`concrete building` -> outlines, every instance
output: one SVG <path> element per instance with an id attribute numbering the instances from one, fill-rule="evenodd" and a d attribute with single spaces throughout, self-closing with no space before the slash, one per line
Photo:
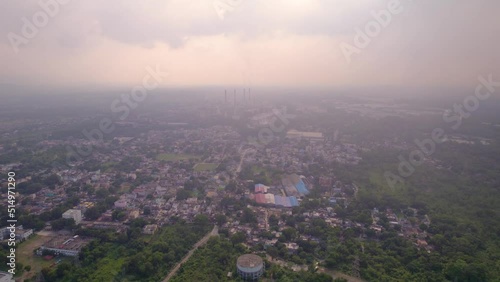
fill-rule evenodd
<path id="1" fill-rule="evenodd" d="M 0 229 L 0 238 L 1 240 L 5 240 L 9 238 L 10 234 L 10 232 L 8 228 L 6 227 Z"/>
<path id="2" fill-rule="evenodd" d="M 127 230 L 128 228 L 128 226 L 120 222 L 89 222 L 91 223 L 86 225 L 86 226 L 91 228 L 100 229 L 112 229 L 116 231 L 117 233 L 121 233 Z"/>
<path id="3" fill-rule="evenodd" d="M 77 256 L 82 248 L 86 245 L 92 240 L 88 239 L 83 239 L 77 235 L 72 237 L 56 237 L 52 239 L 40 247 L 39 251 L 39 255 L 43 255 L 43 251 L 47 251 L 52 252 L 55 254 L 60 254 L 66 256 Z"/>
<path id="4" fill-rule="evenodd" d="M 17 241 L 23 241 L 33 234 L 33 230 L 31 229 L 24 229 L 22 225 L 19 225 L 15 230 L 15 237 Z M 0 229 L 0 240 L 5 240 L 9 238 L 10 236 L 10 231 L 7 227 L 3 227 L 5 228 Z"/>
<path id="5" fill-rule="evenodd" d="M 150 225 L 146 225 L 143 229 L 143 234 L 152 235 L 157 231 L 158 227 L 158 225 L 154 224 Z"/>
<path id="6" fill-rule="evenodd" d="M 75 223 L 77 225 L 81 223 L 82 219 L 82 214 L 81 210 L 71 209 L 70 209 L 63 213 L 62 217 L 66 219 L 74 219 Z"/>
<path id="7" fill-rule="evenodd" d="M 129 206 L 129 202 L 125 199 L 120 199 L 116 201 L 115 202 L 114 204 L 115 208 L 127 208 Z"/>
<path id="8" fill-rule="evenodd" d="M 33 229 L 29 229 L 17 228 L 15 233 L 16 235 L 16 239 L 23 241 L 27 239 L 27 238 L 33 234 Z"/>
<path id="9" fill-rule="evenodd" d="M 261 257 L 253 254 L 246 254 L 241 256 L 237 260 L 237 271 L 239 276 L 246 280 L 256 280 L 262 276 L 265 270 L 264 263 Z"/>

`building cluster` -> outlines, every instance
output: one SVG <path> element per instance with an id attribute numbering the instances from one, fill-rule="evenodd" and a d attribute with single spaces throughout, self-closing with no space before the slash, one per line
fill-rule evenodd
<path id="1" fill-rule="evenodd" d="M 272 190 L 281 190 L 281 195 L 276 194 L 268 193 L 269 187 L 262 184 L 255 184 L 255 193 L 249 197 L 258 204 L 273 206 L 289 208 L 299 206 L 299 202 L 297 197 L 295 195 L 304 195 L 309 192 L 305 187 L 301 179 L 300 182 L 295 183 L 297 184 L 291 186 L 295 188 L 291 188 L 285 186 L 281 189 L 274 187 L 273 186 Z M 286 196 L 288 195 L 292 195 L 294 196 Z M 287 191 L 285 194 L 285 190 Z"/>
<path id="2" fill-rule="evenodd" d="M 362 148 L 358 145 L 347 143 L 340 143 L 328 139 L 320 141 L 316 138 L 282 138 L 276 137 L 264 147 L 258 147 L 255 153 L 246 155 L 244 162 L 250 164 L 259 164 L 266 163 L 266 166 L 272 169 L 282 170 L 287 172 L 294 173 L 305 171 L 311 167 L 320 164 L 325 164 L 338 163 L 348 165 L 356 165 L 362 160 L 360 153 Z"/>
<path id="3" fill-rule="evenodd" d="M 37 179 L 43 179 L 54 173 L 61 181 L 51 187 L 43 185 L 32 194 L 17 194 L 23 210 L 32 215 L 38 216 L 52 211 L 72 198 L 77 198 L 79 202 L 62 214 L 62 218 L 74 220 L 75 224 L 82 228 L 107 229 L 122 233 L 126 231 L 130 222 L 138 218 L 145 219 L 148 224 L 141 229 L 143 234 L 152 235 L 175 218 L 192 222 L 197 215 L 203 214 L 215 221 L 217 214 L 226 214 L 228 218 L 223 227 L 231 234 L 242 233 L 246 235 L 245 245 L 252 246 L 262 245 L 265 249 L 281 241 L 290 253 L 298 252 L 298 241 L 320 241 L 314 235 L 300 234 L 292 240 L 284 240 L 283 232 L 290 227 L 286 220 L 296 209 L 306 229 L 318 219 L 330 226 L 343 229 L 356 228 L 363 230 L 363 236 L 370 230 L 378 233 L 391 227 L 420 247 L 431 250 L 426 241 L 427 235 L 420 225 L 430 225 L 429 217 L 416 214 L 402 214 L 387 210 L 372 210 L 372 224 L 365 224 L 347 219 L 337 211 L 348 207 L 358 194 L 356 185 L 343 183 L 334 177 L 334 173 L 315 173 L 317 167 L 330 167 L 334 164 L 357 165 L 361 160 L 361 152 L 369 148 L 375 148 L 377 144 L 359 145 L 341 141 L 342 137 L 334 136 L 313 126 L 305 127 L 277 134 L 266 145 L 250 147 L 243 134 L 231 126 L 223 125 L 197 127 L 188 122 L 176 123 L 156 120 L 151 117 L 138 117 L 133 121 L 123 122 L 117 125 L 125 132 L 148 125 L 149 130 L 133 137 L 124 135 L 97 142 L 77 138 L 43 141 L 36 144 L 35 149 L 40 154 L 62 147 L 80 148 L 91 145 L 94 149 L 90 155 L 73 161 L 71 166 L 44 168 L 34 172 L 28 177 L 17 179 L 18 183 L 32 183 Z M 57 236 L 40 247 L 39 252 L 72 256 L 77 256 L 80 251 L 91 239 L 70 234 Z M 221 210 L 221 202 L 227 198 L 241 200 L 256 215 L 256 222 L 243 224 L 231 207 Z M 241 169 L 255 166 L 278 172 L 266 185 L 240 178 Z M 262 110 L 244 109 L 251 114 L 249 129 L 274 126 L 276 115 Z M 237 264 L 240 276 L 258 277 L 262 270 L 258 259 L 244 258 Z M 106 210 L 90 220 L 87 212 L 109 198 L 113 199 Z M 196 112 L 204 119 L 219 119 L 220 115 L 207 106 Z M 322 205 L 302 211 L 303 206 L 311 206 L 309 197 L 317 187 Z M 34 230 L 17 228 L 16 239 L 23 240 L 32 234 Z M 185 108 L 176 108 L 169 111 L 168 116 L 185 115 Z M 9 170 L 20 164 L 0 165 L 0 170 Z M 7 233 L 2 229 L 0 233 L 4 240 Z M 277 219 L 275 223 L 269 222 L 272 217 Z M 50 223 L 45 229 L 50 230 Z"/>
<path id="4" fill-rule="evenodd" d="M 426 227 L 430 226 L 430 218 L 426 215 L 419 215 L 417 209 L 411 208 L 406 209 L 399 212 L 399 215 L 391 209 L 388 209 L 381 211 L 375 207 L 371 213 L 373 222 L 369 229 L 379 232 L 378 233 L 385 229 L 390 228 L 397 230 L 399 236 L 404 237 L 412 241 L 417 247 L 425 249 L 432 252 L 433 248 L 427 241 L 430 235 L 426 231 Z M 425 226 L 423 231 L 422 226 Z"/>

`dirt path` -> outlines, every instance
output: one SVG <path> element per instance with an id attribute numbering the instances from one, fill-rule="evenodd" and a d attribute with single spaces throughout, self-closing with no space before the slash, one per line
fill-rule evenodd
<path id="1" fill-rule="evenodd" d="M 341 272 L 328 270 L 322 267 L 321 266 L 318 270 L 318 272 L 323 273 L 330 275 L 335 279 L 336 278 L 343 278 L 347 280 L 349 282 L 366 282 L 360 278 L 354 277 Z"/>
<path id="2" fill-rule="evenodd" d="M 248 149 L 245 149 L 241 156 L 240 162 L 236 171 L 236 173 L 242 172 L 241 171 L 244 160 L 245 157 L 247 153 L 250 149 L 251 148 L 246 148 Z"/>
<path id="3" fill-rule="evenodd" d="M 178 263 L 176 265 L 170 272 L 167 276 L 163 281 L 163 282 L 167 282 L 168 281 L 175 275 L 182 265 L 183 264 L 188 261 L 191 256 L 193 255 L 197 248 L 207 243 L 209 239 L 213 236 L 217 236 L 218 234 L 218 227 L 219 226 L 215 225 L 211 232 L 210 232 L 197 242 L 184 258 Z"/>

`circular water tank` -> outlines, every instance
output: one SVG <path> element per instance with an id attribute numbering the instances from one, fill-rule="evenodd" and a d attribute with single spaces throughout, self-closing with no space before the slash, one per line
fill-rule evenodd
<path id="1" fill-rule="evenodd" d="M 247 254 L 240 256 L 237 260 L 237 269 L 238 273 L 243 279 L 248 280 L 256 280 L 261 277 L 264 272 L 264 263 L 261 257 L 253 254 Z"/>

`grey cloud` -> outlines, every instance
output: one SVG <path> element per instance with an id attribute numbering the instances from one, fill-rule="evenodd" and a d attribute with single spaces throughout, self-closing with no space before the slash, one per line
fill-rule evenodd
<path id="1" fill-rule="evenodd" d="M 173 48 L 182 49 L 187 38 L 225 34 L 241 40 L 260 40 L 264 37 L 272 38 L 274 32 L 279 31 L 304 37 L 320 35 L 338 40 L 353 40 L 355 28 L 361 28 L 372 19 L 370 11 L 383 9 L 390 0 L 309 0 L 320 2 L 318 8 L 302 13 L 290 13 L 287 7 L 274 4 L 281 0 L 245 0 L 221 21 L 213 7 L 214 0 L 140 0 L 72 0 L 44 29 L 42 34 L 30 42 L 29 47 L 48 57 L 60 58 L 66 53 L 71 55 L 99 48 L 96 38 L 102 37 L 125 44 L 149 48 L 155 47 L 155 42 L 163 42 Z M 424 0 L 418 1 L 400 0 L 405 9 L 402 14 L 395 16 L 391 24 L 381 32 L 369 47 L 364 50 L 354 65 L 346 66 L 344 61 L 336 62 L 340 67 L 363 71 L 367 69 L 380 72 L 390 68 L 413 74 L 436 72 L 440 75 L 459 78 L 457 74 L 472 73 L 500 73 L 500 27 L 498 16 L 500 1 L 492 0 L 442 0 L 438 1 Z M 22 17 L 30 17 L 39 9 L 38 0 L 19 1 L 15 0 L 4 0 L 0 12 L 0 44 L 8 46 L 7 33 L 20 31 Z M 340 53 L 339 48 L 332 46 L 332 53 Z"/>

